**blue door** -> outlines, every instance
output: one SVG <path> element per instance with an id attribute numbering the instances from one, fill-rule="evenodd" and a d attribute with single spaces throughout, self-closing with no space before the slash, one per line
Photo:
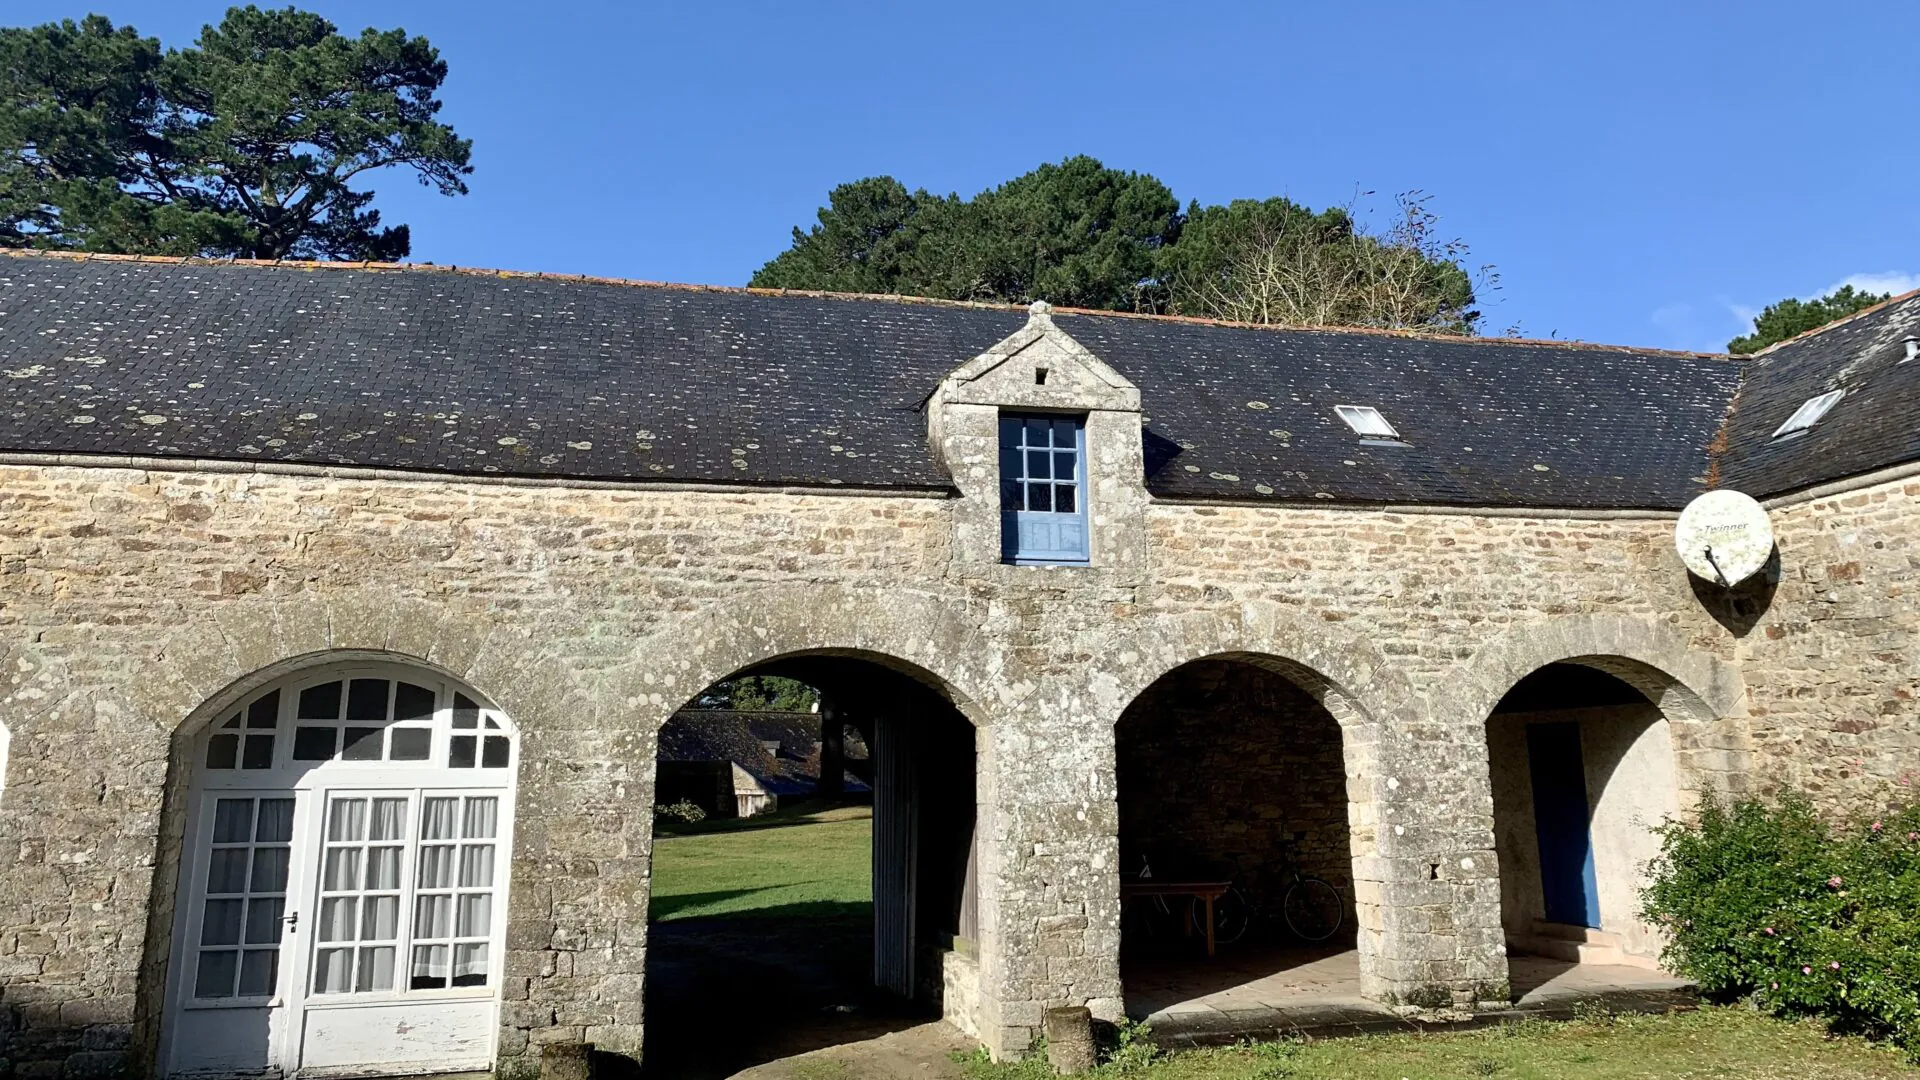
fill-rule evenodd
<path id="1" fill-rule="evenodd" d="M 1540 723 L 1527 726 L 1529 760 L 1546 920 L 1553 923 L 1598 928 L 1600 921 L 1579 725 L 1575 723 Z"/>

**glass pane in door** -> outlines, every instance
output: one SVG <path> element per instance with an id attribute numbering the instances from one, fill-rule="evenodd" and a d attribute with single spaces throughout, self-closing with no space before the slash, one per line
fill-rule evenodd
<path id="1" fill-rule="evenodd" d="M 279 951 L 286 900 L 294 801 L 290 798 L 222 797 L 215 800 L 196 954 L 193 994 L 196 999 L 262 998 L 274 994 L 278 973 Z"/>
<path id="2" fill-rule="evenodd" d="M 400 915 L 404 877 L 402 868 L 408 837 L 408 798 L 402 797 L 336 796 L 329 798 L 321 858 L 319 911 L 315 927 L 313 990 L 315 994 L 368 993 L 395 990 L 395 969 L 400 943 Z"/>
<path id="3" fill-rule="evenodd" d="M 488 986 L 492 968 L 489 945 L 493 927 L 499 800 L 494 796 L 432 797 L 423 800 L 413 916 L 413 940 L 409 987 L 416 990 Z"/>

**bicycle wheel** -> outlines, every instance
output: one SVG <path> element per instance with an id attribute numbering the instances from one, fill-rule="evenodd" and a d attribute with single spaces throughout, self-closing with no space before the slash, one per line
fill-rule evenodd
<path id="1" fill-rule="evenodd" d="M 1282 906 L 1283 917 L 1289 929 L 1302 940 L 1317 943 L 1331 938 L 1338 930 L 1344 919 L 1345 903 L 1338 890 L 1330 884 L 1317 878 L 1301 877 L 1285 893 Z"/>
<path id="2" fill-rule="evenodd" d="M 1229 888 L 1227 892 L 1215 900 L 1213 905 L 1214 937 L 1216 944 L 1229 944 L 1237 941 L 1247 933 L 1251 922 L 1251 910 L 1243 895 L 1237 889 Z M 1195 932 L 1203 936 L 1206 932 L 1205 921 L 1206 904 L 1196 900 L 1190 907 L 1190 919 Z"/>

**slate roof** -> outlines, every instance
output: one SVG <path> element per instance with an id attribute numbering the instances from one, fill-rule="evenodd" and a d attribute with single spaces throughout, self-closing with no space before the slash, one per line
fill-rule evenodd
<path id="1" fill-rule="evenodd" d="M 811 714 L 717 710 L 685 710 L 674 714 L 659 732 L 659 758 L 673 762 L 730 762 L 743 768 L 769 793 L 787 795 L 811 793 L 817 787 L 820 769 L 819 717 Z M 845 753 L 849 760 L 863 760 L 868 753 L 856 730 L 847 731 Z M 848 772 L 843 779 L 847 791 L 865 791 L 867 785 Z M 769 753 L 766 743 L 778 741 L 778 753 Z"/>
<path id="2" fill-rule="evenodd" d="M 1748 362 L 1746 378 L 1734 404 L 1718 478 L 1722 484 L 1742 490 L 1772 494 L 1800 489 L 1920 459 L 1920 360 L 1904 363 L 1904 337 L 1920 335 L 1920 292 L 1915 292 L 1779 345 Z M 1844 395 L 1813 428 L 1800 435 L 1774 440 L 1771 434 L 1808 399 L 1831 390 L 1844 390 Z"/>
<path id="3" fill-rule="evenodd" d="M 1025 324 L 1024 309 L 869 297 L 834 297 L 419 268 L 354 268 L 35 256 L 0 259 L 0 451 L 149 456 L 349 466 L 562 479 L 951 490 L 926 444 L 924 402 L 944 374 Z M 1148 488 L 1160 497 L 1573 508 L 1677 508 L 1702 488 L 1747 363 L 1720 357 L 1573 344 L 1271 328 L 1059 311 L 1055 323 L 1140 386 L 1148 427 Z M 1725 476 L 1772 488 L 1775 451 L 1757 447 L 1745 426 L 1839 360 L 1866 331 L 1857 327 L 1832 344 L 1798 343 L 1752 365 L 1766 374 L 1744 393 L 1728 434 Z M 1375 405 L 1409 445 L 1366 446 L 1333 415 L 1334 404 Z M 1816 456 L 1808 476 L 1920 450 L 1875 419 L 1876 440 L 1848 458 Z"/>

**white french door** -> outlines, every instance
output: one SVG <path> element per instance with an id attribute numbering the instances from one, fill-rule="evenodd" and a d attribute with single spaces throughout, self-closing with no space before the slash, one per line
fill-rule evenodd
<path id="1" fill-rule="evenodd" d="M 287 897 L 298 892 L 292 856 L 300 798 L 294 792 L 233 790 L 204 794 L 190 818 L 193 857 L 183 861 L 183 894 L 188 901 L 181 927 L 185 940 L 177 953 L 175 997 L 183 1002 L 170 1031 L 169 1073 L 244 1074 L 268 1072 L 280 1066 L 287 1037 L 292 966 L 285 961 L 291 936 Z"/>
<path id="2" fill-rule="evenodd" d="M 500 990 L 512 800 L 513 737 L 505 719 L 449 684 L 426 685 L 386 668 L 352 668 L 290 681 L 265 692 L 201 735 L 182 858 L 161 1068 L 169 1076 L 399 1075 L 488 1069 L 493 1063 Z"/>
<path id="3" fill-rule="evenodd" d="M 315 1072 L 432 1066 L 434 1070 L 484 1068 L 490 1065 L 500 923 L 495 917 L 501 886 L 502 797 L 500 791 L 378 790 L 329 789 L 305 849 L 316 853 L 308 910 L 315 912 L 297 983 L 297 1068 Z"/>

